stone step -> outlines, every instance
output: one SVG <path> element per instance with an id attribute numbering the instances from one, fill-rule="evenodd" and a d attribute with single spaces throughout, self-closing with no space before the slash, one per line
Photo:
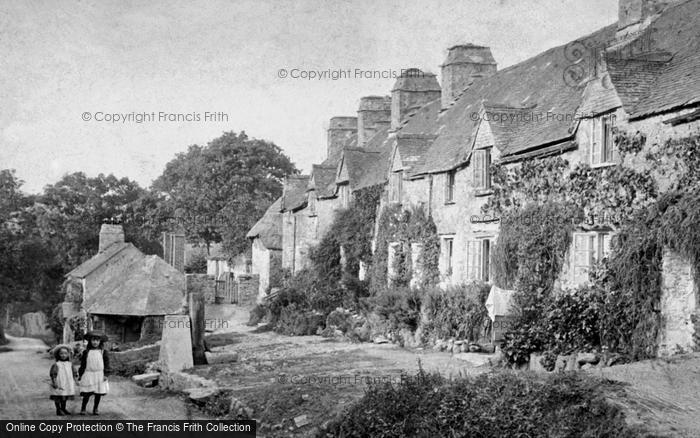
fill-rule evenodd
<path id="1" fill-rule="evenodd" d="M 238 353 L 234 352 L 205 352 L 205 356 L 208 364 L 217 364 L 235 362 L 238 360 Z"/>
<path id="2" fill-rule="evenodd" d="M 136 375 L 132 376 L 132 380 L 138 385 L 144 387 L 151 387 L 156 385 L 160 377 L 160 373 L 148 373 L 144 374 Z"/>

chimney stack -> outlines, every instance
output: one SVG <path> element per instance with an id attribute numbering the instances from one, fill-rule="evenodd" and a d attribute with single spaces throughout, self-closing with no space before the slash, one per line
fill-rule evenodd
<path id="1" fill-rule="evenodd" d="M 445 109 L 467 88 L 472 84 L 475 79 L 492 75 L 497 72 L 497 65 L 493 57 L 489 47 L 470 44 L 463 44 L 453 46 L 448 49 L 446 60 L 441 66 L 442 72 L 442 108 Z"/>
<path id="2" fill-rule="evenodd" d="M 358 111 L 357 136 L 358 134 L 357 147 L 364 147 L 369 139 L 375 134 L 382 129 L 389 126 L 391 122 L 391 96 L 365 96 L 360 99 L 360 103 Z"/>
<path id="3" fill-rule="evenodd" d="M 655 17 L 666 9 L 671 4 L 679 2 L 681 0 L 619 0 L 618 7 L 618 14 L 617 35 L 618 39 L 623 39 L 630 34 L 635 34 L 645 28 Z"/>
<path id="4" fill-rule="evenodd" d="M 391 102 L 391 130 L 394 131 L 398 130 L 405 118 L 413 110 L 417 109 L 434 100 L 440 98 L 441 92 L 440 86 L 434 74 L 427 72 L 423 72 L 419 69 L 415 68 L 404 70 L 395 83 L 392 89 Z"/>
<path id="5" fill-rule="evenodd" d="M 124 233 L 123 229 L 121 225 L 113 224 L 102 224 L 99 235 L 99 241 L 98 252 L 103 252 L 110 246 L 116 243 L 124 243 Z"/>
<path id="6" fill-rule="evenodd" d="M 345 146 L 356 146 L 356 141 L 358 121 L 357 117 L 339 116 L 330 119 L 327 135 L 328 140 L 327 145 L 327 161 L 334 162 L 340 158 L 342 151 Z"/>

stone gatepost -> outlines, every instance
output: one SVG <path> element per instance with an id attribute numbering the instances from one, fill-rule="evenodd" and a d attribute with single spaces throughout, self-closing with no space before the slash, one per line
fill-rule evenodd
<path id="1" fill-rule="evenodd" d="M 192 351 L 194 363 L 197 365 L 206 364 L 204 341 L 205 329 L 205 303 L 204 294 L 200 293 L 191 293 L 189 296 L 189 314 L 191 322 L 191 329 Z"/>
<path id="2" fill-rule="evenodd" d="M 210 291 L 212 281 L 206 276 L 201 276 L 194 274 L 187 274 L 186 279 L 187 311 L 189 315 L 191 323 L 191 336 L 192 354 L 194 363 L 198 365 L 206 363 L 204 343 L 205 327 L 206 323 L 205 318 L 205 304 L 207 301 L 207 295 Z"/>
<path id="3" fill-rule="evenodd" d="M 193 367 L 194 365 L 191 338 L 191 328 L 190 317 L 187 315 L 166 315 L 164 319 L 162 337 L 160 349 L 159 360 L 169 372 L 174 372 Z"/>

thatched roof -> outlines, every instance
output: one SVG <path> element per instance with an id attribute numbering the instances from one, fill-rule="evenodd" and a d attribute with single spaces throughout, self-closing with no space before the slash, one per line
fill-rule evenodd
<path id="1" fill-rule="evenodd" d="M 282 250 L 282 216 L 281 212 L 282 202 L 281 196 L 269 207 L 261 219 L 251 228 L 246 237 L 250 239 L 259 238 L 262 243 L 267 249 L 278 250 Z"/>

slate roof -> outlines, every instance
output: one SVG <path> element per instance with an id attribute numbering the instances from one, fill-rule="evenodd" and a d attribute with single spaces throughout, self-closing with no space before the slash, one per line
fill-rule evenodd
<path id="1" fill-rule="evenodd" d="M 315 190 L 318 198 L 324 198 L 333 197 L 335 190 L 335 180 L 337 168 L 337 164 L 335 165 L 312 165 L 312 178 L 313 182 L 309 181 L 309 188 Z"/>
<path id="2" fill-rule="evenodd" d="M 434 135 L 414 134 L 405 134 L 402 132 L 397 135 L 396 143 L 400 158 L 405 169 L 410 174 L 412 169 L 420 166 L 425 163 L 424 157 L 427 150 L 435 137 Z"/>
<path id="3" fill-rule="evenodd" d="M 433 173 L 451 170 L 467 161 L 480 119 L 484 102 L 514 109 L 531 108 L 534 113 L 574 114 L 582 100 L 583 83 L 578 87 L 565 79 L 566 70 L 572 63 L 569 54 L 565 53 L 567 46 L 558 46 L 520 63 L 496 72 L 492 76 L 476 79 L 472 85 L 460 95 L 448 109 L 440 113 L 435 130 L 438 136 L 427 152 L 424 165 L 416 169 L 416 174 Z M 523 137 L 513 136 L 514 141 L 507 150 L 505 154 L 515 154 L 540 145 L 556 143 L 570 138 L 577 121 L 563 122 L 553 118 L 542 117 L 542 122 L 513 126 Z M 611 25 L 579 40 L 586 46 L 599 47 L 614 37 L 617 25 Z M 584 51 L 582 62 L 589 62 L 595 51 Z"/>
<path id="4" fill-rule="evenodd" d="M 388 133 L 389 129 L 385 128 L 377 132 L 367 143 L 365 149 L 378 153 L 372 156 L 374 158 L 366 164 L 366 169 L 362 173 L 360 179 L 353 184 L 352 189 L 356 190 L 380 184 L 384 184 L 387 180 L 387 177 L 390 165 L 391 154 L 396 143 L 396 140 L 394 136 L 389 137 Z"/>
<path id="5" fill-rule="evenodd" d="M 381 160 L 382 156 L 381 151 L 377 150 L 370 150 L 362 148 L 345 148 L 341 160 L 342 166 L 347 170 L 348 180 L 351 189 L 354 190 L 358 187 L 357 183 L 372 175 L 367 174 L 374 168 L 372 163 Z M 345 182 L 339 175 L 336 179 L 336 183 L 340 183 Z"/>
<path id="6" fill-rule="evenodd" d="M 637 104 L 647 96 L 653 87 L 659 75 L 666 67 L 665 63 L 656 61 L 634 60 L 630 60 L 614 58 L 607 60 L 607 70 L 612 83 L 611 92 L 615 92 L 619 98 L 624 109 L 629 113 L 633 113 Z"/>
<path id="7" fill-rule="evenodd" d="M 632 119 L 639 118 L 687 106 L 700 104 L 700 38 L 700 0 L 692 0 L 668 7 L 637 39 L 649 42 L 650 48 L 658 53 L 666 52 L 672 56 L 668 62 L 661 64 L 651 61 L 624 61 L 607 58 L 613 82 L 625 105 L 625 109 Z"/>
<path id="8" fill-rule="evenodd" d="M 282 198 L 280 197 L 269 207 L 265 213 L 245 236 L 250 239 L 260 238 L 261 242 L 267 249 L 278 250 L 282 250 L 282 216 L 281 212 Z"/>
<path id="9" fill-rule="evenodd" d="M 294 175 L 286 178 L 284 182 L 283 194 L 281 200 L 281 211 L 294 211 L 304 207 L 307 200 L 306 193 L 310 176 L 306 175 Z"/>
<path id="10" fill-rule="evenodd" d="M 131 243 L 123 243 L 115 243 L 106 248 L 103 252 L 97 254 L 74 269 L 66 274 L 65 277 L 69 277 L 84 278 L 96 269 L 113 257 L 125 249 L 130 247 L 136 249 Z"/>
<path id="11" fill-rule="evenodd" d="M 96 291 L 92 291 L 87 295 L 83 305 L 88 313 L 106 315 L 122 315 L 139 316 L 177 314 L 181 311 L 185 294 L 185 276 L 159 257 L 154 255 L 149 256 L 143 255 L 125 267 L 123 271 L 118 273 L 112 273 Z"/>

